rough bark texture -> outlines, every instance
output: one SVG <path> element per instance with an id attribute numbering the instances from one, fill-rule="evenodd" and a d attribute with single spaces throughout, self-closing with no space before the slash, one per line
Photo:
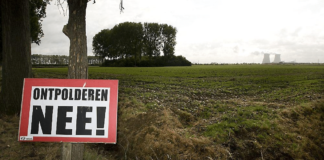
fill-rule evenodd
<path id="1" fill-rule="evenodd" d="M 21 106 L 22 93 L 23 83 L 24 78 L 32 77 L 31 67 L 31 63 L 30 59 L 31 51 L 30 25 L 29 16 L 29 1 L 27 0 L 15 1 L 17 0 L 1 0 L 0 5 L 1 9 L 2 21 L 2 36 L 3 52 L 2 75 L 2 82 L 0 109 L 1 113 L 5 113 L 9 115 L 19 114 Z"/>
<path id="2" fill-rule="evenodd" d="M 86 31 L 86 12 L 87 4 L 88 0 L 68 0 L 69 12 L 69 17 L 68 24 L 63 27 L 63 32 L 70 40 L 70 44 L 68 74 L 68 79 L 88 79 L 88 73 L 87 50 Z M 63 143 L 63 149 L 62 156 L 64 160 L 78 160 L 83 159 L 84 144 L 76 143 Z"/>
<path id="3" fill-rule="evenodd" d="M 70 40 L 70 46 L 68 74 L 68 78 L 73 79 L 87 79 L 88 75 L 87 68 L 88 65 L 87 60 L 87 52 L 86 29 L 86 14 L 87 0 L 68 0 L 69 10 L 69 17 L 68 24 L 63 27 L 63 32 Z"/>

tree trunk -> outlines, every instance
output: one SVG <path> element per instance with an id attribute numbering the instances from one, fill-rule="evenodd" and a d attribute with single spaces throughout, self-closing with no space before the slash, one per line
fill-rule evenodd
<path id="1" fill-rule="evenodd" d="M 88 79 L 88 72 L 87 51 L 86 28 L 86 12 L 87 4 L 88 0 L 68 0 L 69 12 L 69 17 L 68 24 L 63 27 L 63 32 L 70 40 L 70 44 L 68 72 L 68 79 Z M 68 160 L 74 159 L 76 160 L 83 159 L 84 144 L 80 143 L 63 143 L 63 151 L 62 155 L 63 159 L 70 159 Z"/>
<path id="2" fill-rule="evenodd" d="M 5 113 L 9 115 L 19 114 L 21 106 L 22 92 L 24 78 L 32 77 L 31 66 L 31 41 L 30 32 L 29 9 L 29 1 L 27 0 L 15 1 L 17 0 L 1 0 L 0 5 L 1 9 L 2 21 L 2 36 L 3 52 L 2 75 L 2 83 L 0 109 L 1 113 Z"/>
<path id="3" fill-rule="evenodd" d="M 88 66 L 87 59 L 87 50 L 86 27 L 86 9 L 88 0 L 68 0 L 69 10 L 69 17 L 68 24 L 63 27 L 63 32 L 70 40 L 69 62 L 68 71 L 68 78 L 71 79 L 86 79 L 88 78 L 88 74 L 87 67 Z"/>

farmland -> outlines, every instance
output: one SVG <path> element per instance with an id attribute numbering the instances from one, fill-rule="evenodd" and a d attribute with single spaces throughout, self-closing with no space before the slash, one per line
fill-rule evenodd
<path id="1" fill-rule="evenodd" d="M 324 159 L 324 65 L 197 65 L 190 67 L 135 67 L 131 68 L 123 67 L 89 67 L 89 79 L 119 79 L 118 127 L 118 145 L 90 144 L 86 145 L 85 159 L 274 159 L 278 158 L 291 159 Z M 59 144 L 51 143 L 21 143 L 16 142 L 18 118 L 3 116 L 0 120 L 0 148 L 3 148 L 0 155 L 0 159 L 14 156 L 32 159 L 36 157 L 41 158 L 56 159 L 60 157 Z M 34 78 L 67 78 L 67 68 L 33 68 L 33 74 Z M 28 155 L 23 155 L 22 150 Z M 46 150 L 44 146 L 51 148 Z"/>

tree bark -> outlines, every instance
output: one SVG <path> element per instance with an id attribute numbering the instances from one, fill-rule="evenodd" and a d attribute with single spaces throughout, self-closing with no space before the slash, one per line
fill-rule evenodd
<path id="1" fill-rule="evenodd" d="M 5 113 L 9 115 L 19 114 L 21 106 L 22 92 L 24 78 L 32 77 L 31 66 L 31 45 L 29 13 L 29 0 L 14 1 L 16 0 L 1 0 L 1 4 L 2 26 L 2 36 L 3 52 L 2 75 L 2 85 L 0 101 L 0 113 Z"/>
<path id="2" fill-rule="evenodd" d="M 86 9 L 88 0 L 68 0 L 69 10 L 69 17 L 68 24 L 63 27 L 63 32 L 70 40 L 70 44 L 68 74 L 68 78 L 71 79 L 87 79 L 88 77 L 88 73 L 87 69 L 88 65 L 87 60 L 87 49 L 86 26 Z"/>
<path id="3" fill-rule="evenodd" d="M 63 27 L 63 32 L 70 40 L 69 62 L 68 69 L 68 79 L 88 79 L 88 72 L 87 51 L 86 28 L 86 12 L 87 4 L 88 0 L 67 0 L 69 8 L 69 17 L 68 24 Z M 78 160 L 83 159 L 84 144 L 80 143 L 63 143 L 63 147 L 62 158 L 67 160 Z"/>

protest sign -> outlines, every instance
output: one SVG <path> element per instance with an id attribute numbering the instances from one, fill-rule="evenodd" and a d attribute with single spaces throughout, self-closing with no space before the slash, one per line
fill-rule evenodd
<path id="1" fill-rule="evenodd" d="M 18 140 L 24 142 L 30 141 L 33 142 L 37 141 L 48 142 L 68 142 L 91 143 L 116 143 L 117 125 L 117 113 L 118 91 L 118 80 L 99 80 L 77 79 L 39 79 L 25 78 L 24 83 L 20 123 Z"/>

